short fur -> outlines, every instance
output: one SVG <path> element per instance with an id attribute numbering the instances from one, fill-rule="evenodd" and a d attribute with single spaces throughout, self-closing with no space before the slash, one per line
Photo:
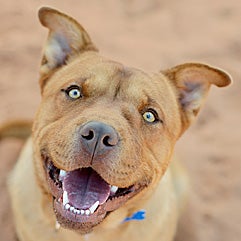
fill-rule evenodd
<path id="1" fill-rule="evenodd" d="M 221 70 L 200 63 L 190 63 L 177 66 L 154 74 L 131 68 L 103 57 L 98 52 L 87 33 L 77 22 L 70 17 L 56 10 L 44 7 L 40 9 L 39 16 L 41 23 L 50 30 L 43 54 L 43 58 L 40 73 L 40 84 L 42 96 L 42 100 L 34 120 L 32 136 L 27 142 L 11 175 L 9 186 L 17 233 L 20 241 L 68 241 L 86 240 L 93 241 L 122 241 L 126 240 L 139 241 L 170 241 L 174 239 L 181 203 L 185 195 L 185 175 L 175 163 L 170 164 L 175 143 L 197 116 L 211 84 L 221 87 L 226 86 L 231 82 L 230 76 Z M 79 168 L 91 167 L 109 184 L 124 188 L 137 184 L 143 186 L 142 190 L 104 218 L 100 223 L 81 228 L 77 225 L 66 223 L 63 218 L 54 213 L 51 189 L 47 180 L 43 163 L 45 154 L 49 157 L 57 168 L 69 171 Z M 97 154 L 92 157 L 79 146 L 79 131 L 83 126 L 92 121 L 104 123 L 114 129 L 119 139 L 118 146 L 114 148 L 103 156 Z M 131 216 L 135 212 L 142 209 L 146 211 L 146 219 L 142 221 L 132 221 L 123 223 L 124 218 Z M 74 85 L 79 87 L 81 92 L 81 98 L 74 100 L 68 97 L 65 90 Z M 156 119 L 153 123 L 145 119 L 145 113 L 149 112 L 154 113 Z M 57 231 L 55 227 L 56 216 L 61 226 Z"/>

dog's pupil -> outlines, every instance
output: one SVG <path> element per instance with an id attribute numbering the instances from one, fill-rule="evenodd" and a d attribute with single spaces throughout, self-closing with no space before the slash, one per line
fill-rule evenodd
<path id="1" fill-rule="evenodd" d="M 147 113 L 146 117 L 149 119 L 151 119 L 151 114 L 149 113 Z"/>
<path id="2" fill-rule="evenodd" d="M 74 89 L 69 92 L 69 96 L 73 98 L 78 98 L 80 95 L 79 90 L 75 89 Z"/>
<path id="3" fill-rule="evenodd" d="M 76 95 L 74 96 L 78 95 L 78 93 L 75 89 L 75 91 L 73 91 L 73 95 Z"/>

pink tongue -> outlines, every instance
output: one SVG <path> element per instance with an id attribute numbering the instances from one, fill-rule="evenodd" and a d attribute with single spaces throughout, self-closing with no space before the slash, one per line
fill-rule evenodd
<path id="1" fill-rule="evenodd" d="M 110 194 L 110 185 L 101 178 L 93 169 L 89 168 L 80 169 L 68 172 L 64 178 L 63 183 L 63 191 L 67 191 L 68 195 L 69 203 L 76 208 L 81 209 L 87 209 L 91 207 L 97 200 L 102 204 L 107 200 Z"/>

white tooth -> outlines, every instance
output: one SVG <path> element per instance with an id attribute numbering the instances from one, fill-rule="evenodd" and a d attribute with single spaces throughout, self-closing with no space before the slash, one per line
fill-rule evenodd
<path id="1" fill-rule="evenodd" d="M 117 192 L 118 188 L 117 186 L 111 186 L 110 192 L 112 193 L 110 194 L 115 194 Z"/>
<path id="2" fill-rule="evenodd" d="M 76 210 L 76 214 L 79 214 L 77 215 L 81 214 L 81 211 L 80 210 Z"/>
<path id="3" fill-rule="evenodd" d="M 66 175 L 66 171 L 62 170 L 60 170 L 59 176 L 60 180 L 64 178 Z"/>
<path id="4" fill-rule="evenodd" d="M 93 214 L 99 205 L 99 201 L 96 201 L 89 209 L 91 214 Z"/>
<path id="5" fill-rule="evenodd" d="M 57 222 L 59 221 L 56 221 L 55 228 L 57 230 L 59 230 L 60 226 L 61 225 Z"/>
<path id="6" fill-rule="evenodd" d="M 65 206 L 66 211 L 67 210 L 70 209 L 71 205 L 70 207 L 70 204 L 67 203 Z"/>
<path id="7" fill-rule="evenodd" d="M 80 210 L 81 215 L 84 215 L 85 213 L 85 211 L 84 210 Z"/>
<path id="8" fill-rule="evenodd" d="M 90 210 L 86 209 L 88 210 L 85 210 L 85 214 L 88 215 L 90 215 Z"/>
<path id="9" fill-rule="evenodd" d="M 71 210 L 73 212 L 75 208 L 71 206 L 70 208 L 70 212 Z"/>
<path id="10" fill-rule="evenodd" d="M 67 191 L 64 191 L 63 194 L 63 204 L 65 207 L 65 204 L 69 203 Z"/>
<path id="11" fill-rule="evenodd" d="M 76 214 L 78 214 L 78 210 L 76 209 L 75 209 L 72 211 Z"/>

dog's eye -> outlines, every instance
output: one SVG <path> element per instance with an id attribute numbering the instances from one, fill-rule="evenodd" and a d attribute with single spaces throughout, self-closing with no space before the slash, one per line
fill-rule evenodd
<path id="1" fill-rule="evenodd" d="M 70 87 L 66 90 L 65 91 L 68 96 L 73 99 L 77 99 L 81 97 L 82 97 L 81 94 L 80 88 L 77 86 L 72 86 Z"/>
<path id="2" fill-rule="evenodd" d="M 149 123 L 153 123 L 159 120 L 156 111 L 152 110 L 146 110 L 148 111 L 144 112 L 143 116 L 142 114 L 144 120 Z"/>

